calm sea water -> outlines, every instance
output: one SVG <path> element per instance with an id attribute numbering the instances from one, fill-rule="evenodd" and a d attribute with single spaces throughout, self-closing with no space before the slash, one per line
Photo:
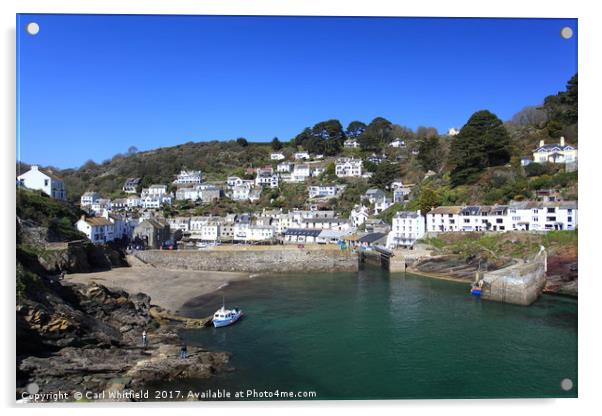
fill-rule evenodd
<path id="1" fill-rule="evenodd" d="M 376 269 L 365 269 L 358 273 L 298 274 L 259 277 L 231 284 L 215 294 L 195 299 L 187 311 L 196 316 L 208 316 L 222 304 L 221 295 L 225 295 L 227 306 L 241 306 L 247 315 L 243 320 L 228 328 L 191 330 L 182 333 L 189 344 L 232 353 L 232 364 L 236 370 L 207 381 L 188 381 L 196 389 L 315 391 L 318 399 L 473 398 L 538 397 L 577 397 L 577 302 L 571 299 L 543 296 L 530 308 L 471 299 L 466 284 L 401 274 L 392 274 Z M 574 388 L 567 393 L 559 387 L 565 377 L 573 380 Z"/>

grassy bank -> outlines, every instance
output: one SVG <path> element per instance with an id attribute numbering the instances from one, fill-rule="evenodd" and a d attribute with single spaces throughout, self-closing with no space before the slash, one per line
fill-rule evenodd
<path id="1" fill-rule="evenodd" d="M 441 254 L 454 254 L 467 257 L 479 256 L 494 259 L 505 257 L 520 258 L 528 258 L 536 254 L 542 245 L 546 248 L 550 255 L 574 253 L 576 255 L 578 247 L 578 231 L 551 231 L 544 234 L 539 234 L 520 232 L 492 233 L 446 233 L 424 239 L 423 242 L 433 247 Z"/>

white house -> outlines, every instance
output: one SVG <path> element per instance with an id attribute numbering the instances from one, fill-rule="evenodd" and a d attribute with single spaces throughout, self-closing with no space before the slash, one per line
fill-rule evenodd
<path id="1" fill-rule="evenodd" d="M 532 231 L 573 230 L 578 228 L 578 210 L 576 201 L 551 201 L 545 202 L 527 201 L 513 202 L 508 205 L 452 207 L 439 207 L 432 210 L 427 214 L 427 232 L 451 232 L 496 231 L 500 232 L 515 230 Z"/>
<path id="2" fill-rule="evenodd" d="M 177 189 L 175 196 L 176 200 L 185 200 L 196 201 L 201 199 L 201 190 L 197 187 L 185 187 Z"/>
<path id="3" fill-rule="evenodd" d="M 460 132 L 461 131 L 457 128 L 451 127 L 453 128 L 449 128 L 447 134 L 449 136 L 453 136 L 451 137 L 458 135 Z"/>
<path id="4" fill-rule="evenodd" d="M 106 218 L 102 217 L 95 217 L 87 218 L 83 215 L 75 225 L 78 230 L 84 233 L 91 242 L 95 244 L 99 244 L 113 241 L 114 237 L 114 224 Z"/>
<path id="5" fill-rule="evenodd" d="M 131 195 L 127 197 L 127 207 L 130 208 L 134 208 L 142 206 L 142 202 L 141 198 L 135 195 Z"/>
<path id="6" fill-rule="evenodd" d="M 427 232 L 444 232 L 459 231 L 459 214 L 462 207 L 458 206 L 443 206 L 432 209 L 427 215 Z"/>
<path id="7" fill-rule="evenodd" d="M 338 196 L 345 188 L 344 186 L 340 186 L 335 184 L 328 184 L 324 185 L 320 185 L 310 186 L 308 190 L 309 192 L 309 198 L 333 198 Z"/>
<path id="8" fill-rule="evenodd" d="M 127 199 L 125 198 L 117 198 L 111 201 L 111 209 L 113 210 L 117 210 L 122 209 L 127 207 Z"/>
<path id="9" fill-rule="evenodd" d="M 282 162 L 277 165 L 277 172 L 282 173 L 289 173 L 291 172 L 293 168 L 293 164 L 289 162 Z"/>
<path id="10" fill-rule="evenodd" d="M 351 148 L 356 149 L 354 148 L 359 148 L 360 146 L 359 142 L 355 139 L 347 139 L 349 140 L 345 140 L 343 144 L 344 148 Z"/>
<path id="11" fill-rule="evenodd" d="M 541 163 L 572 163 L 577 161 L 577 148 L 574 147 L 565 143 L 564 137 L 560 137 L 560 143 L 556 144 L 545 144 L 544 140 L 541 140 L 538 148 L 533 151 L 533 158 L 534 162 Z"/>
<path id="12" fill-rule="evenodd" d="M 258 173 L 255 179 L 255 186 L 267 186 L 271 188 L 278 188 L 279 184 L 279 175 L 274 173 L 266 172 L 258 172 Z"/>
<path id="13" fill-rule="evenodd" d="M 310 156 L 308 152 L 302 151 L 303 152 L 298 152 L 294 154 L 294 159 L 297 160 L 309 160 L 310 158 Z"/>
<path id="14" fill-rule="evenodd" d="M 304 229 L 317 229 L 324 230 L 322 229 L 339 230 L 345 230 L 351 227 L 351 226 L 348 220 L 341 218 L 306 218 L 301 221 L 300 227 Z"/>
<path id="15" fill-rule="evenodd" d="M 39 190 L 51 197 L 58 200 L 66 200 L 66 189 L 63 181 L 59 178 L 50 170 L 42 170 L 36 165 L 32 165 L 30 170 L 18 176 L 18 181 L 20 185 L 30 189 Z"/>
<path id="16" fill-rule="evenodd" d="M 229 176 L 226 182 L 228 187 L 232 188 L 236 186 L 241 186 L 243 183 L 243 179 L 239 178 L 241 177 L 233 176 Z"/>
<path id="17" fill-rule="evenodd" d="M 547 202 L 525 201 L 510 203 L 508 207 L 508 214 L 511 218 L 511 228 L 514 230 L 537 231 L 560 230 L 574 230 L 578 228 L 578 210 L 576 201 L 553 201 Z"/>
<path id="18" fill-rule="evenodd" d="M 200 240 L 210 242 L 214 242 L 219 241 L 220 237 L 220 225 L 217 221 L 213 221 L 201 226 L 199 236 Z"/>
<path id="19" fill-rule="evenodd" d="M 405 146 L 405 141 L 399 138 L 395 138 L 391 143 L 390 141 L 389 146 L 395 148 L 400 148 Z"/>
<path id="20" fill-rule="evenodd" d="M 191 171 L 182 170 L 176 177 L 173 183 L 177 185 L 191 185 L 198 184 L 202 183 L 202 173 L 199 169 L 198 171 L 190 170 Z"/>
<path id="21" fill-rule="evenodd" d="M 294 182 L 303 182 L 308 178 L 310 177 L 311 173 L 310 166 L 307 164 L 296 164 L 293 171 L 291 175 L 291 181 Z"/>
<path id="22" fill-rule="evenodd" d="M 392 228 L 387 239 L 387 246 L 392 248 L 401 246 L 406 247 L 412 247 L 418 239 L 421 239 L 425 234 L 425 217 L 421 213 L 419 209 L 415 212 L 403 211 L 396 213 L 392 220 Z"/>
<path id="23" fill-rule="evenodd" d="M 82 195 L 80 199 L 80 205 L 83 207 L 89 207 L 99 199 L 100 199 L 100 194 L 96 192 L 90 191 L 88 191 L 83 194 Z"/>
<path id="24" fill-rule="evenodd" d="M 384 197 L 375 200 L 374 205 L 374 214 L 377 215 L 381 213 L 387 209 L 392 205 L 393 205 L 393 201 L 390 197 L 382 196 Z"/>
<path id="25" fill-rule="evenodd" d="M 137 188 L 141 182 L 141 178 L 127 178 L 122 188 L 122 190 L 126 193 L 137 193 Z"/>
<path id="26" fill-rule="evenodd" d="M 250 191 L 250 187 L 245 185 L 237 185 L 232 188 L 231 197 L 234 200 L 240 201 L 244 201 L 249 199 Z"/>
<path id="27" fill-rule="evenodd" d="M 353 227 L 358 227 L 366 222 L 369 216 L 369 208 L 365 206 L 361 205 L 356 205 L 350 213 L 350 217 Z"/>
<path id="28" fill-rule="evenodd" d="M 272 160 L 283 160 L 285 159 L 285 155 L 283 153 L 277 152 L 275 153 L 271 153 L 270 158 Z"/>
<path id="29" fill-rule="evenodd" d="M 180 217 L 176 217 L 168 218 L 167 221 L 170 227 L 170 230 L 174 231 L 177 230 L 181 230 L 182 232 L 186 232 L 190 231 L 190 217 L 184 217 L 178 216 Z"/>
<path id="30" fill-rule="evenodd" d="M 361 160 L 352 158 L 341 158 L 336 161 L 335 172 L 338 177 L 362 177 L 362 168 L 363 164 Z"/>
<path id="31" fill-rule="evenodd" d="M 160 197 L 166 194 L 167 194 L 167 185 L 154 184 L 147 188 L 143 189 L 141 193 L 141 197 L 144 198 L 148 196 L 155 197 Z"/>

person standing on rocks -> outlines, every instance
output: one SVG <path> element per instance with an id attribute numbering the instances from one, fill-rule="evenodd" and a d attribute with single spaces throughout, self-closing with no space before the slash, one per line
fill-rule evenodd
<path id="1" fill-rule="evenodd" d="M 186 359 L 187 357 L 187 346 L 184 344 L 183 343 L 180 349 L 180 358 L 182 359 Z"/>
<path id="2" fill-rule="evenodd" d="M 142 343 L 144 348 L 148 347 L 148 336 L 146 330 L 144 330 L 142 334 Z"/>

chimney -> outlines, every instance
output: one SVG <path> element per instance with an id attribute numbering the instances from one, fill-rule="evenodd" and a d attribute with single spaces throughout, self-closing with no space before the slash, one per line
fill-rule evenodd
<path id="1" fill-rule="evenodd" d="M 32 165 L 31 168 L 32 171 L 38 171 L 39 169 L 38 165 Z"/>
<path id="2" fill-rule="evenodd" d="M 540 140 L 540 146 L 538 147 L 543 147 L 545 143 L 544 140 Z"/>
<path id="3" fill-rule="evenodd" d="M 81 215 L 81 218 L 80 219 L 84 221 L 85 221 L 86 218 L 85 215 Z"/>
<path id="4" fill-rule="evenodd" d="M 565 140 L 564 136 L 561 136 L 560 139 L 560 146 L 565 146 Z"/>

